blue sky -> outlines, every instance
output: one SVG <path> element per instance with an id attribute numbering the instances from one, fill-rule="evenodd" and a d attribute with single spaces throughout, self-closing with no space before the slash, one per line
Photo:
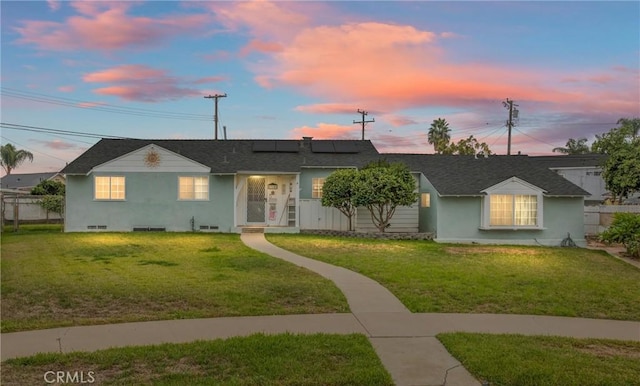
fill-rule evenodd
<path id="1" fill-rule="evenodd" d="M 369 111 L 366 136 L 383 152 L 432 153 L 425 136 L 432 120 L 443 117 L 451 124 L 453 140 L 471 135 L 489 144 L 494 153 L 505 154 L 507 146 L 505 98 L 513 99 L 521 114 L 513 133 L 512 152 L 547 154 L 571 138 L 592 138 L 614 127 L 619 117 L 640 117 L 640 2 L 508 2 L 362 1 L 302 2 L 128 1 L 122 2 L 2 1 L 2 123 L 93 134 L 139 138 L 213 138 L 213 101 L 204 95 L 227 93 L 219 102 L 219 127 L 226 126 L 228 138 L 360 138 L 357 109 Z M 15 170 L 19 173 L 59 170 L 99 139 L 14 129 L 2 126 L 2 141 L 33 152 L 35 159 Z"/>

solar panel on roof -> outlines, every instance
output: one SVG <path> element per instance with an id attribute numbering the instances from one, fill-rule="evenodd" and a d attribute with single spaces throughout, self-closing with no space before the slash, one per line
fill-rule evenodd
<path id="1" fill-rule="evenodd" d="M 276 150 L 276 142 L 274 141 L 254 141 L 252 145 L 252 150 L 255 152 L 275 152 Z"/>
<path id="2" fill-rule="evenodd" d="M 335 152 L 338 153 L 358 153 L 359 151 L 357 144 L 353 142 L 340 141 L 336 141 L 335 143 L 334 141 Z"/>
<path id="3" fill-rule="evenodd" d="M 279 152 L 288 152 L 290 153 L 299 152 L 299 145 L 297 141 L 277 141 L 276 144 L 276 151 Z"/>
<path id="4" fill-rule="evenodd" d="M 317 153 L 335 153 L 335 149 L 334 146 L 333 141 L 312 141 L 311 144 L 311 148 L 312 152 Z"/>

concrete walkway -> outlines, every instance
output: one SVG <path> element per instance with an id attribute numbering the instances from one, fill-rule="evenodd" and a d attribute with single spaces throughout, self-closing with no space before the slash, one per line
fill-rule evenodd
<path id="1" fill-rule="evenodd" d="M 338 334 L 361 333 L 368 337 L 384 365 L 398 385 L 476 385 L 480 384 L 449 354 L 435 337 L 438 333 L 460 331 L 494 333 L 515 333 L 529 335 L 554 335 L 581 338 L 604 338 L 640 341 L 640 322 L 542 316 L 515 315 L 410 313 L 390 292 L 376 282 L 354 272 L 293 254 L 267 243 L 262 234 L 242 234 L 242 240 L 250 247 L 314 271 L 332 280 L 344 293 L 352 310 L 352 314 L 286 315 L 159 321 L 61 328 L 1 334 L 1 360 L 47 352 L 93 351 L 113 347 L 167 343 L 180 343 L 198 340 L 245 336 L 257 333 L 273 334 L 284 333 L 333 333 Z"/>
<path id="2" fill-rule="evenodd" d="M 480 385 L 444 347 L 433 335 L 417 334 L 407 334 L 405 321 L 412 319 L 412 313 L 389 291 L 374 280 L 347 269 L 297 255 L 269 243 L 262 233 L 243 233 L 240 238 L 248 246 L 259 251 L 311 270 L 334 282 L 345 296 L 353 314 L 362 326 L 383 364 L 391 375 L 396 385 L 441 385 L 445 382 L 449 385 Z"/>

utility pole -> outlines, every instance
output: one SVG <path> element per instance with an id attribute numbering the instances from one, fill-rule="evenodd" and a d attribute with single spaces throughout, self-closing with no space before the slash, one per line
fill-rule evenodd
<path id="1" fill-rule="evenodd" d="M 518 110 L 513 108 L 519 106 L 513 103 L 515 102 L 507 98 L 503 103 L 503 106 L 509 110 L 509 117 L 507 122 L 508 132 L 508 142 L 507 155 L 511 155 L 511 147 L 512 127 L 514 126 L 513 119 L 515 114 L 516 118 L 518 114 Z"/>
<path id="2" fill-rule="evenodd" d="M 357 112 L 362 115 L 362 120 L 360 121 L 353 121 L 354 124 L 362 124 L 362 140 L 365 140 L 365 124 L 375 122 L 375 120 L 373 117 L 372 120 L 365 120 L 365 116 L 368 115 L 368 112 L 358 109 Z"/>
<path id="3" fill-rule="evenodd" d="M 215 140 L 218 140 L 218 99 L 220 98 L 227 97 L 227 96 L 226 92 L 225 94 L 218 94 L 206 96 L 203 98 L 209 99 L 213 98 L 214 100 L 214 107 L 215 105 L 214 116 L 215 136 Z"/>

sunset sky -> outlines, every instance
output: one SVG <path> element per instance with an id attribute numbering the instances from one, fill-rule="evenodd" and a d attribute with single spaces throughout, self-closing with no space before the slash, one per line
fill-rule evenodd
<path id="1" fill-rule="evenodd" d="M 426 139 L 429 124 L 438 117 L 449 121 L 454 140 L 471 135 L 489 144 L 494 153 L 506 154 L 508 112 L 502 102 L 509 98 L 517 103 L 520 117 L 513 132 L 512 151 L 535 155 L 550 153 L 553 147 L 564 146 L 568 138 L 593 137 L 614 127 L 620 117 L 640 117 L 640 2 L 416 1 L 299 2 L 137 1 L 1 1 L 2 45 L 1 50 L 2 124 L 22 125 L 23 131 L 2 126 L 2 144 L 11 143 L 34 154 L 34 161 L 17 168 L 16 173 L 57 171 L 97 141 L 98 137 L 65 135 L 37 132 L 39 128 L 135 138 L 213 138 L 213 99 L 204 99 L 206 95 L 227 93 L 228 97 L 219 99 L 219 127 L 226 126 L 228 139 L 267 138 L 361 138 L 358 109 L 369 111 L 366 135 L 383 152 L 433 153 Z"/>

